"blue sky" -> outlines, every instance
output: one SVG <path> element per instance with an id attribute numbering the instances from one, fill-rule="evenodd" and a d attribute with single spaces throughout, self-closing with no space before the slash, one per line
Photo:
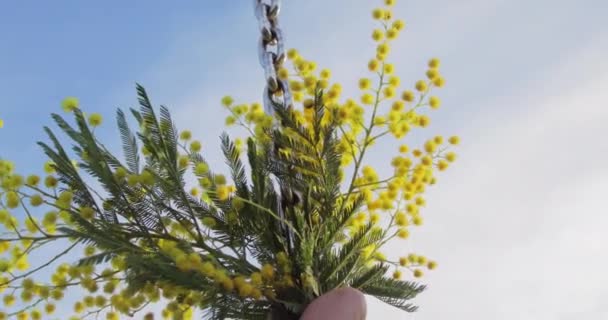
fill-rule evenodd
<path id="1" fill-rule="evenodd" d="M 448 86 L 440 93 L 444 105 L 434 116 L 430 134 L 460 134 L 465 142 L 457 166 L 440 178 L 439 186 L 429 194 L 426 223 L 406 245 L 393 244 L 394 251 L 421 251 L 439 260 L 441 268 L 425 280 L 431 288 L 417 300 L 422 311 L 406 316 L 370 300 L 370 318 L 431 320 L 450 319 L 598 319 L 608 317 L 607 290 L 598 286 L 606 281 L 608 239 L 599 227 L 608 223 L 601 201 L 608 186 L 608 172 L 603 164 L 608 153 L 606 141 L 608 66 L 605 57 L 608 52 L 608 3 L 601 0 L 568 1 L 564 0 L 437 0 L 421 1 L 399 0 L 394 15 L 405 18 L 407 26 L 391 53 L 403 83 L 410 86 L 423 75 L 427 58 L 439 55 Z M 33 142 L 43 137 L 41 126 L 50 123 L 49 112 L 60 112 L 59 102 L 66 96 L 78 96 L 85 110 L 105 114 L 106 123 L 113 122 L 114 109 L 136 106 L 134 82 L 145 85 L 155 103 L 169 105 L 180 128 L 191 128 L 211 152 L 215 152 L 224 117 L 218 99 L 230 93 L 239 101 L 259 101 L 262 74 L 256 55 L 257 34 L 251 1 L 146 1 L 86 3 L 73 0 L 32 4 L 0 2 L 0 116 L 6 123 L 0 134 L 0 154 L 28 167 L 27 171 L 38 170 L 40 152 Z M 298 48 L 303 55 L 332 70 L 336 79 L 344 85 L 346 95 L 356 96 L 356 80 L 365 74 L 365 64 L 374 51 L 369 35 L 373 25 L 368 12 L 381 1 L 353 0 L 286 1 L 280 18 L 289 46 Z M 117 137 L 113 124 L 103 127 L 100 133 L 107 141 Z M 210 158 L 219 166 L 221 158 Z"/>

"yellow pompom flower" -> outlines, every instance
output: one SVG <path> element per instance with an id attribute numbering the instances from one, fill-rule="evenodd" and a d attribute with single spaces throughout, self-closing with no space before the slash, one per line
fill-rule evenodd
<path id="1" fill-rule="evenodd" d="M 194 174 L 201 176 L 206 174 L 207 172 L 208 174 L 209 169 L 207 164 L 202 162 L 200 162 L 196 164 L 194 172 L 196 173 Z"/>
<path id="2" fill-rule="evenodd" d="M 429 270 L 433 270 L 437 268 L 437 262 L 433 261 L 429 261 L 427 265 L 427 267 Z"/>
<path id="3" fill-rule="evenodd" d="M 28 290 L 23 290 L 20 295 L 21 300 L 24 302 L 29 302 L 32 300 L 33 296 L 33 295 L 32 291 Z"/>
<path id="4" fill-rule="evenodd" d="M 431 96 L 429 99 L 429 104 L 431 108 L 435 109 L 439 108 L 441 104 L 441 100 L 437 97 L 435 96 Z"/>
<path id="5" fill-rule="evenodd" d="M 415 200 L 416 205 L 420 206 L 424 206 L 426 202 L 423 197 L 417 197 Z"/>
<path id="6" fill-rule="evenodd" d="M 15 303 L 16 299 L 14 295 L 5 295 L 3 298 L 3 302 L 5 306 L 9 307 L 13 305 Z"/>
<path id="7" fill-rule="evenodd" d="M 268 264 L 264 264 L 261 269 L 260 271 L 262 275 L 263 279 L 267 280 L 272 280 L 274 277 L 274 268 L 272 265 Z"/>
<path id="8" fill-rule="evenodd" d="M 399 270 L 395 270 L 393 273 L 393 277 L 396 281 L 397 280 L 401 279 L 402 275 L 402 272 Z"/>
<path id="9" fill-rule="evenodd" d="M 428 88 L 426 81 L 420 80 L 416 82 L 415 87 L 419 92 L 425 92 Z"/>
<path id="10" fill-rule="evenodd" d="M 0 129 L 4 127 L 4 120 L 2 119 L 0 119 Z"/>
<path id="11" fill-rule="evenodd" d="M 389 87 L 385 87 L 383 91 L 384 97 L 389 99 L 394 97 L 395 95 L 395 91 L 393 87 L 387 86 Z"/>
<path id="12" fill-rule="evenodd" d="M 18 189 L 23 186 L 24 181 L 22 176 L 20 175 L 12 175 L 9 179 L 5 180 L 5 183 L 7 183 L 9 187 L 10 188 L 14 189 Z"/>
<path id="13" fill-rule="evenodd" d="M 419 278 L 420 278 L 424 275 L 423 274 L 422 270 L 418 269 L 415 269 L 414 272 L 414 277 Z"/>
<path id="14" fill-rule="evenodd" d="M 430 119 L 425 115 L 423 115 L 419 117 L 418 121 L 418 125 L 423 128 L 428 126 L 430 123 Z"/>
<path id="15" fill-rule="evenodd" d="M 44 201 L 41 195 L 37 194 L 30 196 L 30 204 L 35 207 L 40 206 Z"/>
<path id="16" fill-rule="evenodd" d="M 433 58 L 429 60 L 428 64 L 429 68 L 434 69 L 435 69 L 439 68 L 440 64 L 440 60 L 437 58 Z"/>
<path id="17" fill-rule="evenodd" d="M 443 77 L 439 76 L 432 80 L 433 85 L 439 88 L 442 88 L 445 84 L 445 79 Z"/>
<path id="18" fill-rule="evenodd" d="M 399 152 L 402 153 L 407 153 L 409 150 L 408 146 L 404 144 L 399 147 Z"/>
<path id="19" fill-rule="evenodd" d="M 293 95 L 294 101 L 300 102 L 302 101 L 304 96 L 302 92 L 294 92 Z"/>
<path id="20" fill-rule="evenodd" d="M 395 5 L 396 1 L 394 0 L 386 0 L 384 1 L 386 6 L 391 6 Z"/>
<path id="21" fill-rule="evenodd" d="M 390 29 L 386 31 L 386 38 L 390 40 L 395 40 L 398 35 L 398 30 L 394 29 Z"/>
<path id="22" fill-rule="evenodd" d="M 74 304 L 74 312 L 79 313 L 80 313 L 84 312 L 85 308 L 85 307 L 82 302 L 79 301 Z"/>
<path id="23" fill-rule="evenodd" d="M 16 260 L 15 266 L 19 271 L 23 271 L 27 270 L 30 266 L 26 256 L 22 256 L 22 257 Z"/>
<path id="24" fill-rule="evenodd" d="M 289 75 L 289 72 L 287 68 L 281 67 L 278 71 L 278 75 L 279 79 L 285 80 L 288 79 Z"/>
<path id="25" fill-rule="evenodd" d="M 33 320 L 38 320 L 42 319 L 42 313 L 37 309 L 33 309 L 30 314 L 32 319 Z"/>
<path id="26" fill-rule="evenodd" d="M 55 177 L 51 176 L 47 176 L 45 179 L 45 186 L 48 188 L 54 188 L 58 185 L 58 181 Z"/>
<path id="27" fill-rule="evenodd" d="M 227 116 L 225 120 L 225 125 L 227 126 L 231 126 L 235 124 L 237 119 L 233 116 Z"/>
<path id="28" fill-rule="evenodd" d="M 299 58 L 299 54 L 297 50 L 292 48 L 287 51 L 287 55 L 288 59 L 293 60 L 295 60 L 298 56 Z"/>
<path id="29" fill-rule="evenodd" d="M 79 101 L 77 98 L 73 97 L 68 97 L 64 99 L 61 104 L 62 108 L 65 112 L 72 112 L 79 107 Z"/>
<path id="30" fill-rule="evenodd" d="M 228 199 L 230 195 L 230 187 L 225 185 L 221 185 L 217 187 L 216 193 L 217 197 L 220 201 L 224 201 Z"/>
<path id="31" fill-rule="evenodd" d="M 93 219 L 95 214 L 95 210 L 89 207 L 83 207 L 81 208 L 80 208 L 79 212 L 82 218 L 89 221 Z"/>
<path id="32" fill-rule="evenodd" d="M 385 15 L 384 10 L 380 8 L 377 8 L 372 11 L 372 17 L 377 20 L 378 20 L 382 19 Z"/>
<path id="33" fill-rule="evenodd" d="M 373 125 L 384 125 L 386 122 L 386 118 L 382 116 L 376 116 L 373 123 L 375 124 Z"/>
<path id="34" fill-rule="evenodd" d="M 390 48 L 388 44 L 386 43 L 382 43 L 377 46 L 377 53 L 383 56 L 387 56 L 390 51 Z"/>
<path id="35" fill-rule="evenodd" d="M 46 313 L 49 314 L 53 314 L 56 308 L 54 304 L 50 303 L 47 303 L 44 308 Z"/>
<path id="36" fill-rule="evenodd" d="M 44 169 L 45 173 L 50 174 L 55 172 L 55 166 L 54 162 L 50 161 L 47 161 L 44 165 Z"/>
<path id="37" fill-rule="evenodd" d="M 361 100 L 362 103 L 367 105 L 371 105 L 374 104 L 375 98 L 372 94 L 366 93 L 362 95 Z"/>
<path id="38" fill-rule="evenodd" d="M 223 185 L 227 183 L 226 177 L 224 175 L 220 174 L 219 174 L 214 177 L 214 182 L 219 185 Z"/>
<path id="39" fill-rule="evenodd" d="M 394 70 L 394 65 L 390 64 L 388 64 L 388 63 L 384 65 L 384 70 L 385 74 L 389 74 L 387 75 L 393 74 Z"/>
<path id="40" fill-rule="evenodd" d="M 401 227 L 406 227 L 408 224 L 407 215 L 403 212 L 397 212 L 395 215 L 395 224 Z"/>
<path id="41" fill-rule="evenodd" d="M 115 170 L 114 175 L 115 179 L 121 181 L 126 177 L 128 173 L 126 169 L 122 167 L 119 167 Z"/>
<path id="42" fill-rule="evenodd" d="M 58 200 L 59 201 L 65 203 L 69 203 L 72 201 L 73 197 L 73 193 L 70 191 L 64 191 L 59 195 Z"/>
<path id="43" fill-rule="evenodd" d="M 22 288 L 26 290 L 30 290 L 34 288 L 35 283 L 34 282 L 31 278 L 27 278 L 22 281 Z"/>
<path id="44" fill-rule="evenodd" d="M 321 70 L 320 74 L 320 78 L 323 79 L 328 80 L 331 76 L 331 71 L 327 69 L 322 69 L 324 70 Z"/>
<path id="45" fill-rule="evenodd" d="M 180 169 L 184 169 L 184 168 L 188 167 L 189 160 L 188 156 L 183 155 L 179 157 L 178 158 L 178 166 Z"/>
<path id="46" fill-rule="evenodd" d="M 426 166 L 430 166 L 433 162 L 431 157 L 427 155 L 427 156 L 422 157 L 421 162 L 422 164 Z"/>
<path id="47" fill-rule="evenodd" d="M 449 165 L 447 161 L 443 160 L 440 160 L 437 165 L 437 168 L 441 171 L 443 171 L 447 169 Z"/>
<path id="48" fill-rule="evenodd" d="M 258 286 L 258 287 L 262 285 L 263 281 L 261 273 L 257 272 L 255 272 L 251 274 L 250 279 L 251 277 L 251 282 L 254 286 Z"/>
<path id="49" fill-rule="evenodd" d="M 40 181 L 40 177 L 36 175 L 31 175 L 26 178 L 26 184 L 29 186 L 37 186 Z"/>
<path id="50" fill-rule="evenodd" d="M 411 214 L 416 214 L 418 211 L 418 209 L 416 205 L 412 203 L 408 203 L 406 206 L 406 211 Z"/>
<path id="51" fill-rule="evenodd" d="M 86 246 L 84 250 L 84 255 L 88 257 L 94 255 L 96 251 L 96 248 L 93 246 Z"/>
<path id="52" fill-rule="evenodd" d="M 379 65 L 380 65 L 378 60 L 374 59 L 373 59 L 368 62 L 368 69 L 373 72 L 378 71 Z"/>
<path id="53" fill-rule="evenodd" d="M 239 294 L 242 297 L 249 297 L 254 289 L 252 285 L 248 283 L 245 283 L 238 288 Z"/>
<path id="54" fill-rule="evenodd" d="M 88 120 L 89 124 L 93 127 L 97 127 L 97 126 L 101 125 L 103 119 L 100 113 L 92 113 L 88 118 Z"/>
<path id="55" fill-rule="evenodd" d="M 20 203 L 20 198 L 17 193 L 13 191 L 10 191 L 6 193 L 6 206 L 9 208 L 13 209 L 18 207 Z"/>
<path id="56" fill-rule="evenodd" d="M 425 143 L 424 148 L 427 153 L 433 153 L 436 151 L 437 147 L 437 145 L 434 140 L 430 140 Z"/>
<path id="57" fill-rule="evenodd" d="M 95 297 L 95 306 L 97 307 L 101 307 L 107 304 L 107 300 L 103 295 L 99 295 Z"/>
<path id="58" fill-rule="evenodd" d="M 192 135 L 191 131 L 187 130 L 185 130 L 181 132 L 179 136 L 180 140 L 187 141 L 191 139 Z"/>
<path id="59" fill-rule="evenodd" d="M 10 215 L 8 211 L 3 209 L 0 209 L 0 223 L 4 223 L 9 221 L 10 217 Z M 0 241 L 0 248 L 1 248 L 3 244 L 7 244 L 10 242 L 6 242 Z M 2 251 L 3 250 L 0 250 L 0 254 Z"/>
<path id="60" fill-rule="evenodd" d="M 460 138 L 457 136 L 453 136 L 448 139 L 448 142 L 453 145 L 458 145 L 460 142 Z"/>
<path id="61" fill-rule="evenodd" d="M 223 106 L 228 108 L 229 107 L 233 104 L 234 100 L 232 97 L 228 96 L 224 96 L 221 100 L 221 103 Z"/>
<path id="62" fill-rule="evenodd" d="M 426 73 L 428 79 L 431 80 L 432 80 L 439 76 L 439 73 L 437 69 L 428 69 Z"/>
<path id="63" fill-rule="evenodd" d="M 390 10 L 386 10 L 384 11 L 384 15 L 383 19 L 387 21 L 391 19 L 392 17 L 392 12 Z"/>
<path id="64" fill-rule="evenodd" d="M 381 41 L 383 39 L 384 35 L 384 34 L 381 30 L 377 29 L 374 29 L 372 33 L 372 39 L 375 41 Z"/>
<path id="65" fill-rule="evenodd" d="M 358 84 L 360 89 L 363 90 L 367 90 L 371 88 L 371 80 L 367 78 L 363 78 L 359 80 Z"/>
<path id="66" fill-rule="evenodd" d="M 298 81 L 290 81 L 289 84 L 290 89 L 295 92 L 302 91 L 305 87 L 303 83 Z"/>
<path id="67" fill-rule="evenodd" d="M 456 159 L 456 154 L 453 152 L 448 152 L 445 156 L 445 157 L 448 162 L 454 162 Z"/>
<path id="68" fill-rule="evenodd" d="M 92 296 L 85 296 L 83 300 L 84 305 L 89 308 L 91 308 L 95 306 L 95 298 Z"/>
<path id="69" fill-rule="evenodd" d="M 397 30 L 400 31 L 405 27 L 405 22 L 403 20 L 399 19 L 393 22 L 392 27 Z"/>
<path id="70" fill-rule="evenodd" d="M 210 217 L 206 217 L 202 219 L 202 221 L 203 225 L 208 226 L 206 227 L 212 228 L 216 226 L 216 220 L 214 218 Z"/>
<path id="71" fill-rule="evenodd" d="M 400 78 L 396 76 L 391 76 L 389 79 L 389 85 L 393 87 L 398 87 L 400 84 Z"/>
<path id="72" fill-rule="evenodd" d="M 111 311 L 106 314 L 106 320 L 119 320 L 120 318 L 119 314 L 116 312 Z"/>
<path id="73" fill-rule="evenodd" d="M 196 140 L 190 143 L 190 150 L 193 152 L 198 152 L 202 149 L 202 145 L 200 141 Z"/>
<path id="74" fill-rule="evenodd" d="M 400 230 L 399 228 L 397 235 L 399 238 L 406 239 L 409 237 L 409 230 L 405 228 L 401 228 Z"/>
<path id="75" fill-rule="evenodd" d="M 415 96 L 414 92 L 410 91 L 411 90 L 407 90 L 403 92 L 401 97 L 402 99 L 403 100 L 407 102 L 412 102 L 415 100 Z"/>

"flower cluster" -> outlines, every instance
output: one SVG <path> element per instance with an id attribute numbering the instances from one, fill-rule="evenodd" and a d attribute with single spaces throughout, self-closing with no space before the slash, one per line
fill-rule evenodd
<path id="1" fill-rule="evenodd" d="M 387 302 L 410 312 L 416 308 L 404 302 L 424 289 L 400 278 L 421 278 L 426 270 L 436 269 L 437 263 L 420 254 L 408 252 L 391 253 L 391 258 L 383 251 L 388 241 L 409 239 L 412 228 L 424 225 L 425 190 L 437 183 L 437 175 L 457 159 L 451 148 L 460 143 L 458 136 L 430 135 L 419 147 L 405 141 L 413 132 L 429 127 L 431 111 L 440 107 L 441 99 L 434 92 L 446 85 L 437 57 L 429 60 L 425 78 L 404 86 L 391 60 L 391 46 L 405 27 L 405 21 L 393 18 L 393 0 L 385 0 L 385 6 L 371 11 L 380 26 L 371 33 L 376 51 L 366 66 L 370 76 L 356 80 L 359 91 L 355 98 L 346 97 L 340 84 L 331 81 L 331 70 L 321 68 L 293 48 L 286 53 L 290 65 L 278 70 L 279 77 L 288 82 L 296 106 L 268 115 L 259 103 L 238 104 L 228 95 L 220 102 L 228 112 L 225 126 L 240 125 L 248 131 L 247 138 L 231 140 L 227 135 L 222 135 L 222 151 L 231 170 L 230 177 L 215 172 L 204 159 L 203 144 L 188 129 L 177 133 L 166 108 L 157 117 L 142 87 L 137 87 L 142 111 L 132 111 L 140 129 L 134 135 L 121 112 L 117 114 L 126 160 L 121 163 L 96 138 L 95 129 L 104 123 L 100 114 L 83 115 L 77 98 L 67 97 L 60 106 L 77 120 L 74 128 L 58 115 L 53 117 L 74 143 L 74 155 L 69 155 L 51 131 L 52 146 L 41 144 L 48 157 L 43 175 L 18 175 L 12 162 L 0 159 L 0 287 L 3 306 L 0 318 L 41 319 L 53 315 L 69 289 L 78 288 L 84 292 L 73 304 L 74 320 L 105 314 L 106 320 L 139 313 L 150 304 L 164 303 L 163 319 L 192 319 L 196 308 L 207 312 L 213 319 L 254 317 L 274 308 L 297 314 L 316 296 L 340 286 L 350 286 L 387 298 Z M 392 140 L 394 155 L 386 158 L 382 171 L 372 165 L 367 157 L 383 138 Z M 31 267 L 29 257 L 55 243 L 61 243 L 61 250 L 48 262 Z M 95 190 L 83 175 L 88 174 L 101 185 L 102 191 Z M 33 278 L 42 271 L 53 270 L 46 281 Z M 251 173 L 247 178 L 241 156 L 247 156 Z M 76 263 L 68 258 L 74 250 L 82 250 Z M 153 319 L 151 312 L 144 319 Z"/>

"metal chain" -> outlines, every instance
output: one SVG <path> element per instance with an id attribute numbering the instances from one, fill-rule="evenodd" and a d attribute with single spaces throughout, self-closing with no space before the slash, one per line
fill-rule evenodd
<path id="1" fill-rule="evenodd" d="M 292 98 L 287 81 L 279 78 L 278 73 L 286 58 L 283 35 L 278 23 L 278 16 L 280 9 L 280 0 L 253 0 L 255 14 L 257 18 L 261 35 L 259 41 L 258 52 L 260 63 L 264 71 L 266 83 L 263 94 L 263 102 L 265 113 L 270 115 L 274 114 L 274 105 L 278 105 L 284 108 L 289 109 L 293 109 Z M 286 236 L 290 246 L 293 245 L 294 237 L 293 231 L 289 229 L 284 221 L 286 217 L 284 205 L 285 197 L 293 198 L 294 193 L 290 190 L 284 190 L 281 186 L 278 177 L 274 177 L 272 180 L 276 190 L 280 192 L 280 196 L 277 202 L 277 211 L 278 215 L 281 219 L 280 226 L 281 231 Z"/>
<path id="2" fill-rule="evenodd" d="M 280 9 L 280 0 L 253 0 L 255 13 L 257 18 L 261 35 L 259 40 L 258 53 L 261 66 L 264 70 L 266 82 L 263 95 L 264 109 L 267 114 L 274 114 L 273 104 L 279 104 L 286 108 L 292 108 L 292 99 L 288 82 L 278 77 L 278 71 L 282 66 L 286 58 L 283 35 L 278 23 L 278 16 Z"/>

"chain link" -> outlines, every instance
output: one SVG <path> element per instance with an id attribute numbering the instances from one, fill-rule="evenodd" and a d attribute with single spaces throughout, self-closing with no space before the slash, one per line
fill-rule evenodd
<path id="1" fill-rule="evenodd" d="M 277 104 L 287 108 L 292 108 L 292 99 L 288 82 L 279 78 L 278 71 L 282 66 L 286 58 L 283 35 L 278 23 L 278 15 L 280 11 L 280 0 L 253 0 L 254 8 L 258 22 L 261 35 L 259 41 L 258 52 L 259 60 L 264 72 L 266 83 L 263 94 L 264 109 L 267 114 L 274 114 L 274 109 L 273 105 Z"/>

